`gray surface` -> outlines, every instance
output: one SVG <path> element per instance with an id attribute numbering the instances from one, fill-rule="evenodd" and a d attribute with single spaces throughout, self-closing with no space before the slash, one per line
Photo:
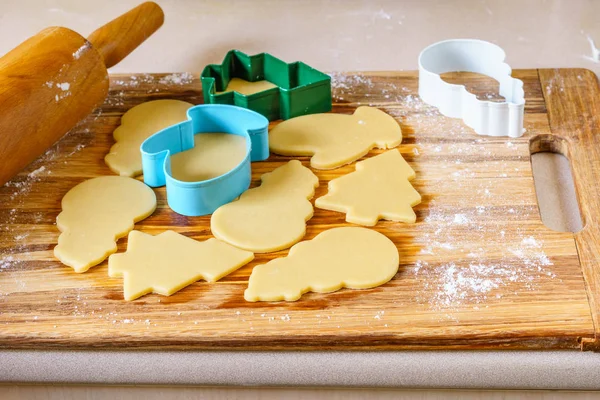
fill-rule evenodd
<path id="1" fill-rule="evenodd" d="M 258 386 L 322 386 L 428 388 L 551 389 L 600 390 L 600 354 L 574 351 L 552 352 L 470 352 L 464 351 L 442 352 L 174 352 L 78 351 L 22 351 L 0 351 L 0 382 L 139 384 Z"/>

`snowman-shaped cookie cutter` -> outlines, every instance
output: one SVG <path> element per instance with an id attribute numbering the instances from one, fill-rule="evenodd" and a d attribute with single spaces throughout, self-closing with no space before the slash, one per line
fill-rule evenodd
<path id="1" fill-rule="evenodd" d="M 198 105 L 187 110 L 188 120 L 168 127 L 147 138 L 141 145 L 142 162 L 144 182 L 151 187 L 160 187 L 166 185 L 167 201 L 170 208 L 177 213 L 188 216 L 198 216 L 210 214 L 222 205 L 231 202 L 249 188 L 251 177 L 251 161 L 262 161 L 269 157 L 268 134 L 268 120 L 260 114 L 244 108 L 228 105 Z M 219 132 L 243 136 L 246 140 L 246 153 L 244 159 L 236 166 L 224 174 L 211 179 L 192 182 L 182 181 L 172 177 L 170 156 L 194 148 L 194 135 Z"/>
<path id="2" fill-rule="evenodd" d="M 480 135 L 519 137 L 524 134 L 523 123 L 525 99 L 522 81 L 511 76 L 511 67 L 504 62 L 506 55 L 502 48 L 492 43 L 475 39 L 453 39 L 435 43 L 424 49 L 419 56 L 419 95 L 423 101 L 438 108 L 443 115 L 455 118 L 460 118 Z M 505 98 L 505 102 L 493 102 L 477 99 L 476 95 L 468 92 L 465 86 L 444 82 L 440 75 L 448 72 L 474 72 L 489 76 L 499 81 L 499 94 Z"/>

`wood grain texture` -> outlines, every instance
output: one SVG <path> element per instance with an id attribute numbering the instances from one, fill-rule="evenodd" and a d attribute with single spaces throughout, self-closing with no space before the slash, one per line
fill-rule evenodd
<path id="1" fill-rule="evenodd" d="M 399 272 L 388 284 L 369 290 L 343 290 L 330 294 L 307 294 L 294 303 L 246 303 L 242 297 L 252 267 L 288 252 L 258 255 L 253 262 L 214 284 L 198 282 L 169 297 L 149 295 L 132 302 L 123 301 L 122 280 L 108 278 L 106 262 L 84 274 L 75 274 L 51 256 L 59 232 L 54 225 L 62 196 L 77 183 L 95 176 L 112 174 L 102 160 L 113 142 L 111 135 L 125 110 L 150 99 L 175 98 L 198 104 L 202 99 L 198 77 L 157 75 L 113 76 L 108 100 L 52 149 L 0 191 L 0 253 L 0 346 L 14 348 L 80 348 L 277 349 L 579 349 L 581 340 L 593 339 L 595 330 L 574 236 L 570 233 L 552 232 L 541 223 L 530 166 L 530 139 L 552 134 L 537 70 L 521 70 L 513 74 L 524 81 L 527 100 L 525 120 L 526 136 L 516 139 L 478 137 L 459 120 L 446 118 L 417 98 L 417 72 L 387 73 L 333 74 L 334 112 L 351 113 L 359 105 L 372 104 L 394 116 L 402 126 L 404 139 L 399 149 L 418 175 L 413 184 L 424 200 L 416 209 L 417 224 L 380 222 L 375 228 L 397 243 L 401 261 Z M 135 227 L 153 235 L 170 228 L 200 241 L 211 237 L 208 217 L 186 217 L 173 213 L 167 205 L 164 188 L 156 190 L 159 206 L 154 214 Z M 306 240 L 328 228 L 347 225 L 344 214 L 317 209 L 308 224 Z M 260 176 L 290 159 L 272 155 L 267 161 L 253 164 L 252 186 L 258 185 Z M 321 181 L 315 197 L 323 196 L 330 179 L 355 170 L 353 164 L 331 171 L 315 171 Z M 476 76 L 463 75 L 471 89 L 483 98 L 493 97 L 493 84 Z M 119 241 L 119 252 L 126 249 L 125 239 Z M 299 159 L 308 167 L 308 157 Z"/>
<path id="2" fill-rule="evenodd" d="M 153 2 L 145 2 L 106 24 L 89 35 L 88 39 L 96 50 L 100 53 L 104 61 L 106 68 L 110 68 L 118 63 L 134 50 L 151 35 L 162 26 L 164 19 L 164 14 L 160 6 Z"/>
<path id="3" fill-rule="evenodd" d="M 5 183 L 44 152 L 105 100 L 109 84 L 107 68 L 117 64 L 162 25 L 164 16 L 160 7 L 152 2 L 145 2 L 93 32 L 88 40 L 70 29 L 59 27 L 47 28 L 24 42 L 0 58 L 0 159 L 4 160 L 0 173 L 0 186 Z"/>
<path id="4" fill-rule="evenodd" d="M 0 173 L 0 185 L 5 183 L 44 152 L 96 107 L 102 104 L 108 92 L 109 83 L 107 71 L 99 54 L 91 48 L 85 38 L 66 28 L 53 27 L 45 29 L 0 58 L 0 158 L 4 161 Z"/>
<path id="5" fill-rule="evenodd" d="M 583 338 L 582 344 L 584 349 L 600 351 L 600 198 L 598 188 L 600 180 L 600 91 L 596 75 L 589 70 L 575 69 L 542 69 L 539 73 L 545 99 L 548 106 L 548 115 L 552 136 L 542 137 L 533 150 L 546 151 L 551 150 L 563 154 L 570 160 L 584 226 L 575 236 L 583 274 L 587 287 L 589 300 L 595 327 L 595 338 Z"/>

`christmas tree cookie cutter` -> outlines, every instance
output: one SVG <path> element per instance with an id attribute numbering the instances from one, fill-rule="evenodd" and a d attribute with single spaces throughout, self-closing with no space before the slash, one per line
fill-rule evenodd
<path id="1" fill-rule="evenodd" d="M 506 55 L 502 48 L 492 43 L 474 39 L 453 39 L 435 43 L 422 50 L 419 56 L 419 94 L 423 101 L 438 108 L 443 115 L 455 118 L 462 118 L 465 123 L 481 135 L 519 137 L 524 133 L 523 122 L 525 99 L 522 81 L 511 77 L 511 67 L 504 62 Z M 505 98 L 505 102 L 493 102 L 477 99 L 476 95 L 468 92 L 463 85 L 451 84 L 442 80 L 440 74 L 459 71 L 480 73 L 496 79 L 499 83 L 499 94 Z"/>
<path id="2" fill-rule="evenodd" d="M 249 187 L 251 179 L 251 161 L 262 161 L 269 157 L 268 134 L 268 120 L 263 116 L 250 110 L 230 105 L 198 105 L 187 110 L 188 120 L 168 127 L 147 138 L 141 145 L 142 163 L 144 182 L 151 187 L 166 186 L 168 204 L 173 211 L 186 216 L 197 216 L 210 214 L 222 205 L 230 202 L 242 194 Z M 246 138 L 246 153 L 244 159 L 235 167 L 226 173 L 211 179 L 193 182 L 185 182 L 172 177 L 170 156 L 194 148 L 194 135 L 214 132 L 223 132 L 242 136 Z"/>
<path id="3" fill-rule="evenodd" d="M 246 108 L 258 112 L 270 120 L 288 119 L 308 114 L 329 112 L 332 108 L 331 79 L 329 75 L 315 69 L 302 62 L 287 63 L 267 53 L 262 53 L 251 56 L 237 50 L 230 50 L 221 64 L 211 64 L 205 67 L 201 75 L 203 95 L 205 104 L 228 104 Z M 277 86 L 248 96 L 237 92 L 223 92 L 232 78 L 239 78 L 251 82 L 266 80 Z"/>

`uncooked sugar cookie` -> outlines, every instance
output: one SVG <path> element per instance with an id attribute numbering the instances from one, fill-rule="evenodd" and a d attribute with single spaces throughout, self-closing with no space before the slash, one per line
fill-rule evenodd
<path id="1" fill-rule="evenodd" d="M 223 133 L 203 133 L 194 135 L 194 147 L 188 150 L 175 154 L 171 156 L 171 173 L 174 179 L 186 182 L 193 182 L 212 179 L 222 175 L 230 171 L 237 166 L 244 160 L 247 150 L 247 145 L 245 137 L 238 135 Z"/>
<path id="2" fill-rule="evenodd" d="M 376 231 L 360 227 L 341 227 L 324 231 L 311 240 L 298 243 L 291 248 L 287 257 L 277 258 L 265 264 L 256 266 L 253 270 L 244 296 L 247 301 L 296 301 L 306 292 L 329 293 L 343 288 L 360 289 L 376 287 L 389 281 L 397 272 L 399 265 L 399 253 L 393 242 L 384 235 Z"/>
<path id="3" fill-rule="evenodd" d="M 400 126 L 391 116 L 376 108 L 363 106 L 356 109 L 353 115 L 336 114 L 330 113 L 306 115 L 281 122 L 269 133 L 270 150 L 277 154 L 292 156 L 311 156 L 311 167 L 318 169 L 333 169 L 349 163 L 362 157 L 375 147 L 383 149 L 396 147 L 402 142 L 402 134 Z"/>
<path id="4" fill-rule="evenodd" d="M 276 88 L 276 85 L 266 80 L 262 80 L 253 82 L 247 81 L 241 78 L 233 77 L 229 82 L 226 89 L 222 92 L 217 92 L 217 94 L 234 91 L 244 95 L 250 95 L 264 91 L 269 89 Z"/>
<path id="5" fill-rule="evenodd" d="M 194 104 L 178 100 L 154 100 L 137 105 L 126 112 L 121 119 L 121 125 L 114 130 L 113 137 L 116 142 L 105 157 L 105 162 L 112 171 L 122 176 L 134 177 L 142 174 L 142 163 L 140 149 L 142 142 L 151 135 L 165 128 L 180 122 L 187 120 L 187 110 Z"/>
<path id="6" fill-rule="evenodd" d="M 254 257 L 253 253 L 235 248 L 214 238 L 201 242 L 192 239 L 173 231 L 167 231 L 154 236 L 137 231 L 131 231 L 128 237 L 127 251 L 123 253 L 110 255 L 108 263 L 108 272 L 110 277 L 124 277 L 124 300 L 133 300 L 151 292 L 168 296 L 197 281 L 203 279 L 209 282 L 214 282 L 236 270 L 251 261 Z"/>
<path id="7" fill-rule="evenodd" d="M 415 173 L 397 150 L 391 150 L 377 156 L 367 159 L 356 164 L 356 171 L 330 181 L 328 187 L 328 194 L 317 199 L 315 205 L 319 208 L 346 213 L 346 221 L 367 226 L 374 226 L 379 219 L 411 223 L 416 222 L 416 216 L 412 207 L 420 203 L 422 197 L 413 187 L 409 181 L 415 178 Z"/>
<path id="8" fill-rule="evenodd" d="M 61 233 L 58 239 L 58 243 L 54 250 L 54 254 L 62 263 L 73 268 L 75 272 L 81 273 L 98 264 L 117 249 L 116 240 L 124 236 L 133 229 L 134 223 L 143 219 L 152 214 L 156 207 L 156 197 L 153 191 L 143 183 L 131 178 L 116 176 L 105 176 L 84 181 L 70 190 L 62 199 L 62 211 L 57 218 L 57 226 Z"/>
<path id="9" fill-rule="evenodd" d="M 259 253 L 271 252 L 287 248 L 302 239 L 306 230 L 306 221 L 313 216 L 313 207 L 308 199 L 313 197 L 315 189 L 318 185 L 318 178 L 297 160 L 293 160 L 261 177 L 262 181 L 261 186 L 249 190 L 242 194 L 240 198 L 217 209 L 211 217 L 211 229 L 214 236 L 239 248 Z"/>

